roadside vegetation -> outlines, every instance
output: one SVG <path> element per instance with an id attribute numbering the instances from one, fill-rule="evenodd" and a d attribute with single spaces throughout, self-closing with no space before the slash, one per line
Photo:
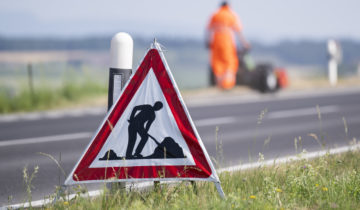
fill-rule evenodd
<path id="1" fill-rule="evenodd" d="M 21 88 L 16 95 L 10 95 L 5 92 L 0 90 L 0 114 L 3 113 L 19 112 L 40 110 L 44 110 L 56 108 L 60 108 L 86 102 L 87 100 L 91 100 L 92 97 L 106 96 L 108 90 L 104 86 L 92 81 L 87 81 L 85 82 L 72 84 L 70 83 L 66 83 L 59 87 L 44 86 L 37 88 L 32 92 L 27 88 Z"/>
<path id="2" fill-rule="evenodd" d="M 34 75 L 26 77 L 24 76 L 26 71 L 22 70 L 20 76 L 16 75 L 4 76 L 0 81 L 0 114 L 19 112 L 38 111 L 83 105 L 87 106 L 96 104 L 96 101 L 107 97 L 107 86 L 104 80 L 105 76 L 103 74 L 100 78 L 94 70 L 82 67 L 78 69 L 57 69 L 52 72 L 38 67 L 33 71 Z"/>
<path id="3" fill-rule="evenodd" d="M 75 189 L 76 196 L 70 199 L 66 193 L 61 193 L 62 197 L 56 203 L 40 207 L 44 209 L 360 209 L 360 151 L 349 151 L 342 154 L 333 155 L 327 154 L 321 157 L 309 160 L 301 157 L 304 153 L 299 154 L 300 160 L 293 162 L 248 170 L 233 172 L 223 172 L 219 174 L 222 185 L 226 195 L 226 199 L 221 199 L 212 183 L 197 182 L 195 187 L 188 182 L 184 182 L 173 184 L 163 184 L 155 188 L 141 191 L 131 189 L 127 191 L 121 190 L 108 191 L 105 187 L 101 196 L 93 197 L 88 196 L 86 188 L 78 185 Z M 31 187 L 26 187 L 30 200 L 31 198 Z M 26 180 L 33 176 L 27 175 Z M 264 161 L 260 155 L 259 161 Z"/>

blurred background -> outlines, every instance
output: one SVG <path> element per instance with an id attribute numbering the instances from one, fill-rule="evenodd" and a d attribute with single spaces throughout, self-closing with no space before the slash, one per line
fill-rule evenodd
<path id="1" fill-rule="evenodd" d="M 134 40 L 133 69 L 136 69 L 155 38 L 163 46 L 165 56 L 208 152 L 218 168 L 251 162 L 266 158 L 276 158 L 300 153 L 304 149 L 310 152 L 355 143 L 360 139 L 360 99 L 359 95 L 360 79 L 360 53 L 359 0 L 229 0 L 230 6 L 238 14 L 243 26 L 243 34 L 251 45 L 250 55 L 254 64 L 269 63 L 276 68 L 285 70 L 289 84 L 283 89 L 264 94 L 244 86 L 238 86 L 227 92 L 211 86 L 209 80 L 209 52 L 205 45 L 205 33 L 210 17 L 220 6 L 221 0 L 183 0 L 179 1 L 159 0 L 107 0 L 103 1 L 87 0 L 63 0 L 59 1 L 39 0 L 0 0 L 0 202 L 0 206 L 25 201 L 28 194 L 24 189 L 23 169 L 27 167 L 30 174 L 35 165 L 40 167 L 32 188 L 26 183 L 27 187 L 32 191 L 33 200 L 42 199 L 55 191 L 54 186 L 60 186 L 73 167 L 106 114 L 110 56 L 110 40 L 118 32 L 128 32 Z M 338 81 L 331 86 L 328 79 L 328 68 L 331 62 L 338 70 Z M 65 172 L 64 176 L 52 159 L 37 152 L 50 155 L 59 161 Z M 329 40 L 334 40 L 331 48 L 342 49 L 329 53 Z"/>
<path id="2" fill-rule="evenodd" d="M 89 105 L 106 104 L 110 41 L 114 34 L 121 31 L 129 33 L 134 38 L 134 51 L 133 68 L 136 68 L 155 37 L 166 49 L 165 55 L 176 80 L 181 90 L 203 89 L 209 87 L 208 75 L 209 71 L 209 53 L 205 47 L 204 35 L 210 16 L 220 6 L 221 0 L 176 1 L 156 0 L 148 1 L 144 0 L 122 1 L 109 0 L 105 1 L 71 0 L 53 1 L 39 0 L 21 1 L 1 0 L 0 5 L 0 113 L 19 111 L 39 110 L 85 103 Z M 342 46 L 342 61 L 339 65 L 339 84 L 357 85 L 360 69 L 360 28 L 357 23 L 360 18 L 358 10 L 360 3 L 356 0 L 337 1 L 333 0 L 320 0 L 316 1 L 306 0 L 287 1 L 277 0 L 266 1 L 254 0 L 234 0 L 229 2 L 232 8 L 239 16 L 243 25 L 243 32 L 251 44 L 251 55 L 256 62 L 269 62 L 279 67 L 285 68 L 290 79 L 290 88 L 294 87 L 327 85 L 327 68 L 328 62 L 327 43 L 329 39 L 334 39 Z"/>

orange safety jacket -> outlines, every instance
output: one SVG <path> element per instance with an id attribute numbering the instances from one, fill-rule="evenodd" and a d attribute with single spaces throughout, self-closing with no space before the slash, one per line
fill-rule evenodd
<path id="1" fill-rule="evenodd" d="M 235 85 L 236 75 L 237 70 L 239 61 L 238 60 L 236 49 L 235 36 L 234 38 L 235 32 L 241 32 L 242 26 L 238 18 L 235 13 L 231 10 L 229 6 L 223 6 L 212 15 L 211 19 L 207 28 L 210 33 L 211 39 L 210 43 L 211 53 L 211 64 L 212 68 L 217 80 L 217 84 L 221 87 L 225 89 L 230 89 Z"/>

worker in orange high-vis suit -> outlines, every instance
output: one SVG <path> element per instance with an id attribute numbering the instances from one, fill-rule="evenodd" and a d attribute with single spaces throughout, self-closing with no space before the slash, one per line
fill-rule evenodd
<path id="1" fill-rule="evenodd" d="M 211 66 L 213 70 L 216 80 L 217 86 L 224 89 L 230 89 L 234 87 L 236 82 L 236 74 L 238 67 L 239 60 L 238 62 L 236 43 L 235 39 L 238 38 L 244 48 L 250 48 L 249 43 L 245 39 L 242 33 L 242 26 L 236 14 L 231 10 L 226 0 L 221 5 L 219 9 L 212 15 L 211 19 L 207 28 L 207 45 L 211 50 Z"/>

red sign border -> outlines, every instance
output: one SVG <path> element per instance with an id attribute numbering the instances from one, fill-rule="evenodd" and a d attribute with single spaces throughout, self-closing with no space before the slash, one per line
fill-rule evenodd
<path id="1" fill-rule="evenodd" d="M 101 180 L 113 178 L 120 179 L 165 178 L 208 178 L 213 173 L 201 146 L 200 145 L 193 128 L 181 103 L 171 79 L 168 74 L 160 55 L 157 49 L 150 49 L 144 59 L 126 87 L 119 99 L 111 110 L 111 112 L 103 123 L 97 134 L 78 164 L 72 176 L 74 181 L 80 181 Z M 169 106 L 179 129 L 194 159 L 195 165 L 191 166 L 182 165 L 172 166 L 167 165 L 161 166 L 143 166 L 121 167 L 95 168 L 89 168 L 90 164 L 94 161 L 107 139 L 111 132 L 111 127 L 114 127 L 147 75 L 151 67 L 160 85 L 162 91 Z"/>

